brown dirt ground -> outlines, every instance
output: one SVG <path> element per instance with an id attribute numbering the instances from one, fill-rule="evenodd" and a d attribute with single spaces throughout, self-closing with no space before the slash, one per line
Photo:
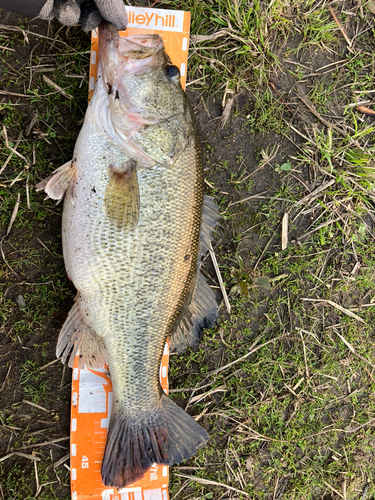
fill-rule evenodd
<path id="1" fill-rule="evenodd" d="M 26 259 L 17 267 L 17 277 L 4 264 L 1 280 L 4 284 L 3 293 L 6 300 L 7 321 L 1 325 L 0 352 L 0 400 L 4 421 L 0 423 L 0 457 L 15 451 L 26 453 L 36 452 L 46 466 L 46 477 L 55 482 L 53 489 L 57 498 L 69 498 L 68 471 L 61 465 L 54 471 L 52 465 L 69 453 L 68 439 L 41 447 L 37 444 L 69 437 L 70 387 L 71 372 L 59 363 L 52 364 L 39 372 L 34 371 L 26 382 L 22 367 L 31 362 L 41 367 L 55 360 L 55 346 L 59 331 L 71 306 L 75 290 L 63 271 L 60 230 L 61 206 L 56 207 L 50 202 L 46 202 L 47 215 L 40 224 L 31 210 L 25 216 L 31 223 L 22 227 L 14 227 L 9 238 L 4 239 L 2 249 L 7 260 L 11 260 L 13 252 L 24 250 L 26 255 L 32 248 L 34 259 Z M 208 98 L 197 91 L 189 91 L 188 95 L 194 107 L 204 149 L 207 180 L 216 187 L 216 200 L 224 205 L 249 196 L 249 191 L 233 187 L 230 174 L 239 175 L 245 167 L 249 174 L 259 166 L 259 151 L 275 144 L 281 145 L 274 161 L 281 164 L 296 153 L 296 148 L 284 137 L 275 133 L 251 134 L 246 126 L 246 115 L 252 112 L 252 99 L 246 91 L 241 91 L 235 100 L 232 116 L 223 128 L 219 127 L 222 106 L 218 99 Z M 60 111 L 65 121 L 65 130 L 56 124 L 57 136 L 46 143 L 41 134 L 47 130 L 46 122 L 37 124 L 30 140 L 42 143 L 45 163 L 39 179 L 71 157 L 85 108 L 85 96 L 83 91 L 73 114 L 64 104 Z M 217 238 L 221 255 L 239 252 L 248 266 L 256 258 L 269 240 L 260 236 L 257 230 L 250 231 L 238 247 L 232 236 L 248 227 L 251 216 L 259 209 L 259 200 L 251 200 L 228 221 L 224 220 Z M 19 309 L 16 300 L 21 294 L 27 303 L 35 289 L 31 284 L 39 283 L 58 273 L 60 278 L 61 293 L 53 311 L 43 316 L 43 323 L 34 327 L 28 312 Z M 0 463 L 0 482 L 9 488 L 1 493 L 3 499 L 17 498 L 17 484 L 21 482 L 29 485 L 31 499 L 36 489 L 34 466 L 31 460 L 18 456 L 13 456 Z M 30 55 L 49 54 L 51 41 L 28 34 L 28 43 L 24 43 L 22 34 L 15 33 L 14 71 L 29 61 Z M 288 95 L 294 111 L 293 120 L 315 121 L 298 99 L 294 90 L 295 78 L 281 73 L 273 79 L 276 87 Z M 269 164 L 253 176 L 251 194 L 272 191 L 280 182 L 280 177 Z M 28 100 L 11 96 L 10 101 L 17 105 L 18 116 L 23 123 L 8 129 L 9 138 L 16 143 L 19 128 L 24 130 L 32 115 L 33 104 Z M 337 60 L 336 55 L 318 54 L 304 54 L 304 61 L 308 61 L 312 73 L 318 68 Z M 75 46 L 78 37 L 82 39 L 82 45 L 89 49 L 90 39 L 77 28 L 69 30 L 60 30 L 62 40 Z M 42 408 L 28 405 L 24 400 L 30 400 L 30 393 L 25 393 L 25 386 L 44 387 L 44 395 L 39 404 Z M 302 196 L 306 193 L 303 183 L 313 188 L 315 180 L 315 172 L 307 169 L 297 174 Z M 1 25 L 18 26 L 22 21 L 15 15 L 2 12 L 0 18 Z M 32 32 L 47 35 L 47 23 L 33 20 L 28 28 Z M 12 334 L 16 324 L 29 321 L 30 328 L 24 337 Z M 6 85 L 6 78 L 1 78 L 0 87 L 23 94 L 25 82 L 21 81 L 10 90 Z M 188 370 L 171 380 L 171 388 L 177 387 L 190 374 Z M 302 220 L 292 234 L 292 239 L 301 235 L 308 222 Z M 215 368 L 224 351 L 218 351 L 210 360 L 210 367 Z M 51 38 L 55 37 L 61 26 L 53 21 L 48 33 Z M 18 171 L 12 167 L 3 173 L 6 179 L 13 178 Z M 207 266 L 206 271 L 216 285 L 213 268 Z M 279 248 L 280 240 L 277 235 L 269 248 Z M 40 205 L 44 203 L 41 194 L 33 196 L 33 200 Z M 296 134 L 288 134 L 296 144 L 300 144 L 300 137 Z M 53 498 L 49 492 L 43 490 L 38 498 Z M 8 225 L 2 224 L 1 235 L 5 234 Z M 9 97 L 0 95 L 0 102 L 7 102 Z M 1 58 L 0 70 L 8 67 Z M 84 71 L 88 68 L 87 57 L 83 64 Z M 344 44 L 339 57 L 346 55 Z M 52 253 L 39 242 L 46 242 Z M 257 329 L 256 321 L 253 326 L 254 337 Z M 59 142 L 59 131 L 64 139 Z M 222 308 L 222 319 L 227 316 Z M 282 214 L 282 202 L 278 208 Z M 66 130 L 71 133 L 68 139 Z"/>

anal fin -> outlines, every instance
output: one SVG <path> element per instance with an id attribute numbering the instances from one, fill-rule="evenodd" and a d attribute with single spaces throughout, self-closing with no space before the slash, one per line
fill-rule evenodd
<path id="1" fill-rule="evenodd" d="M 112 167 L 109 168 L 109 178 L 105 194 L 105 207 L 107 216 L 119 229 L 131 231 L 135 229 L 138 223 L 140 210 L 140 201 L 138 181 L 136 167 L 135 163 L 131 161 L 122 169 L 116 169 Z"/>
<path id="2" fill-rule="evenodd" d="M 198 258 L 198 268 L 196 278 L 181 314 L 177 320 L 173 331 L 169 338 L 170 347 L 170 351 L 180 353 L 184 351 L 187 347 L 191 347 L 200 340 L 203 329 L 211 327 L 217 318 L 218 314 L 218 305 L 214 293 L 199 270 L 201 257 L 208 251 L 209 245 L 216 225 L 220 217 L 219 208 L 211 197 L 205 195 L 204 199 Z"/>
<path id="3" fill-rule="evenodd" d="M 204 328 L 208 328 L 212 326 L 216 320 L 218 315 L 218 305 L 214 294 L 200 271 L 198 271 L 195 285 L 190 300 L 183 310 L 179 317 L 174 330 L 169 339 L 170 352 L 181 353 L 188 347 L 191 347 L 201 339 L 202 332 Z"/>
<path id="4" fill-rule="evenodd" d="M 83 368 L 85 365 L 92 368 L 102 368 L 107 361 L 107 354 L 105 348 L 104 342 L 86 322 L 81 309 L 81 298 L 79 292 L 75 299 L 75 303 L 71 309 L 59 335 L 56 351 L 57 358 L 62 356 L 62 361 L 64 365 L 69 357 L 68 367 L 73 368 L 75 356 L 80 348 L 79 368 Z"/>
<path id="5" fill-rule="evenodd" d="M 66 190 L 67 189 L 74 174 L 75 170 L 75 161 L 71 160 L 60 167 L 44 180 L 37 184 L 36 191 L 45 191 L 49 198 L 60 201 L 62 200 Z"/>

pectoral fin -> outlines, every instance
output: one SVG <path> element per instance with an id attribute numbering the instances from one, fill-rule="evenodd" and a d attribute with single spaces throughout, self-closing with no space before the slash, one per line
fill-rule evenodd
<path id="1" fill-rule="evenodd" d="M 75 171 L 75 161 L 71 160 L 60 167 L 56 170 L 48 177 L 39 183 L 38 183 L 36 187 L 36 191 L 45 191 L 49 198 L 56 200 L 59 202 L 63 199 L 65 192 L 68 187 L 73 176 Z"/>
<path id="2" fill-rule="evenodd" d="M 109 173 L 109 178 L 105 194 L 105 207 L 108 218 L 120 229 L 128 231 L 134 230 L 138 224 L 140 209 L 140 199 L 137 173 L 135 164 L 131 161 L 125 169 L 116 169 L 110 166 Z"/>

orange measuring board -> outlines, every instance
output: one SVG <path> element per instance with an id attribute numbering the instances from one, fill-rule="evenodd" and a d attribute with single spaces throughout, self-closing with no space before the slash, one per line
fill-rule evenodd
<path id="1" fill-rule="evenodd" d="M 103 485 L 100 470 L 105 447 L 113 397 L 112 386 L 107 366 L 100 369 L 78 368 L 78 356 L 76 356 L 72 376 L 70 465 L 71 473 L 71 500 L 169 500 L 168 487 L 169 467 L 155 464 L 146 473 L 143 479 L 125 488 L 119 489 Z M 120 36 L 127 36 L 135 34 L 158 34 L 162 37 L 165 49 L 173 64 L 180 68 L 181 84 L 185 89 L 190 25 L 190 13 L 186 12 L 161 9 L 127 7 L 129 22 L 126 31 L 120 32 Z M 89 100 L 94 90 L 97 74 L 98 54 L 98 30 L 93 30 L 90 63 Z M 168 394 L 168 372 L 169 348 L 167 343 L 165 347 L 160 368 L 160 380 L 163 390 Z"/>
<path id="2" fill-rule="evenodd" d="M 78 368 L 78 356 L 76 356 L 73 371 L 71 410 L 70 459 L 71 477 L 71 495 L 73 500 L 168 500 L 168 466 L 158 465 L 153 465 L 141 480 L 125 488 L 119 489 L 104 486 L 101 477 L 101 464 L 106 442 L 108 426 L 110 418 L 112 402 L 112 386 L 107 366 L 100 369 Z M 168 370 L 169 350 L 168 342 L 165 347 L 160 368 L 160 379 L 163 390 L 168 394 Z"/>
<path id="3" fill-rule="evenodd" d="M 126 7 L 129 21 L 126 31 L 119 32 L 121 36 L 128 36 L 138 34 L 159 34 L 163 41 L 165 49 L 173 64 L 178 67 L 180 71 L 181 85 L 185 90 L 190 28 L 190 12 L 148 8 Z M 97 76 L 98 52 L 98 30 L 92 31 L 90 65 L 89 78 L 89 100 L 94 90 Z"/>

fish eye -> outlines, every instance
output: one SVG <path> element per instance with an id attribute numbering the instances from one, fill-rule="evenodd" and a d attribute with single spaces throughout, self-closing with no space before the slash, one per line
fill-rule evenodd
<path id="1" fill-rule="evenodd" d="M 180 76 L 180 72 L 177 66 L 171 65 L 167 66 L 166 66 L 165 70 L 166 76 L 168 76 L 170 78 L 175 78 Z"/>

